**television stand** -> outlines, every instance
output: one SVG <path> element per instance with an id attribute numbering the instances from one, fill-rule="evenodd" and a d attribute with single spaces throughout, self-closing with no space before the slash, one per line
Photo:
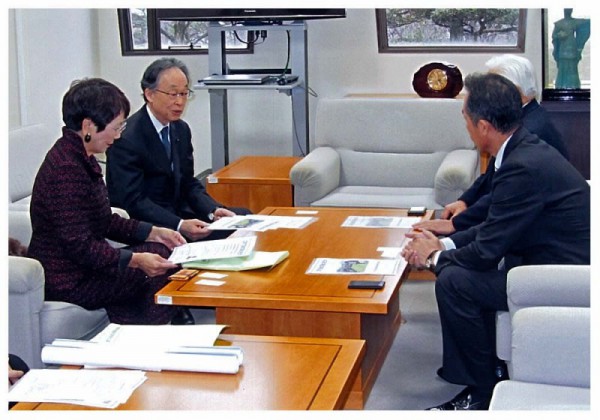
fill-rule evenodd
<path id="1" fill-rule="evenodd" d="M 275 81 L 258 85 L 211 85 L 197 84 L 194 89 L 207 89 L 210 97 L 210 110 L 212 169 L 216 171 L 226 166 L 229 162 L 228 109 L 228 89 L 260 89 L 273 90 L 291 96 L 293 133 L 292 150 L 292 156 L 303 156 L 309 152 L 308 85 L 307 44 L 307 27 L 305 21 L 293 21 L 293 22 L 269 25 L 254 25 L 211 22 L 208 29 L 209 49 L 209 75 L 216 75 L 232 74 L 227 69 L 227 61 L 225 45 L 225 32 L 238 30 L 251 31 L 257 30 L 278 31 L 288 31 L 290 35 L 290 67 L 285 73 L 286 77 L 293 76 L 298 78 L 294 81 L 284 80 L 284 84 L 279 84 Z M 244 71 L 240 69 L 235 70 L 237 74 Z M 250 69 L 245 72 L 250 74 L 254 71 Z"/>

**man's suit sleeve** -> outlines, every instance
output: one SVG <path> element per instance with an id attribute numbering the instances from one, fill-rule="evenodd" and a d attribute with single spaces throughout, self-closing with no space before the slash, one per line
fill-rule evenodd
<path id="1" fill-rule="evenodd" d="M 494 189 L 488 216 L 485 222 L 468 230 L 451 236 L 457 245 L 457 249 L 441 252 L 435 272 L 441 271 L 445 266 L 452 264 L 475 270 L 487 270 L 496 267 L 505 254 L 528 228 L 543 209 L 544 203 L 541 193 L 543 189 L 539 187 L 534 176 L 529 172 L 525 166 L 506 162 L 496 174 L 494 182 Z"/>
<path id="2" fill-rule="evenodd" d="M 465 210 L 452 218 L 452 224 L 457 231 L 462 231 L 482 223 L 486 219 L 491 202 L 491 193 L 488 193 L 479 199 Z"/>
<path id="3" fill-rule="evenodd" d="M 178 129 L 185 130 L 179 145 L 181 182 L 180 181 L 181 191 L 181 195 L 197 216 L 205 221 L 209 221 L 207 216 L 211 213 L 218 207 L 224 207 L 210 196 L 200 181 L 194 175 L 194 166 L 193 147 L 191 143 L 191 133 L 187 124 L 183 125 Z"/>
<path id="4" fill-rule="evenodd" d="M 472 186 L 463 193 L 458 199 L 465 202 L 469 206 L 473 205 L 477 201 L 483 196 L 487 194 L 491 191 L 491 183 L 493 178 L 494 172 L 494 158 L 491 158 L 489 162 L 485 173 L 479 176 L 475 181 Z"/>

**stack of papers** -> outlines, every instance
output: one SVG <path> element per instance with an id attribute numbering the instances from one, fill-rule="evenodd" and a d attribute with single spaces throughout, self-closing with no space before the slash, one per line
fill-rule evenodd
<path id="1" fill-rule="evenodd" d="M 41 356 L 44 363 L 53 364 L 82 365 L 88 367 L 112 367 L 155 371 L 170 370 L 236 374 L 243 361 L 243 350 L 238 347 L 212 346 L 225 325 L 197 325 L 175 326 L 171 325 L 149 326 L 111 324 L 91 341 L 58 339 L 43 347 Z"/>
<path id="2" fill-rule="evenodd" d="M 213 270 L 232 271 L 250 270 L 267 267 L 272 267 L 289 257 L 289 251 L 268 252 L 254 251 L 257 236 L 241 236 L 219 240 L 188 243 L 174 248 L 169 260 L 186 268 L 197 268 Z"/>
<path id="3" fill-rule="evenodd" d="M 119 370 L 85 370 L 47 369 L 43 370 L 33 369 L 26 374 L 9 390 L 8 401 L 31 402 L 42 402 L 65 403 L 105 408 L 114 408 L 127 401 L 135 389 L 147 379 L 144 372 L 129 370 L 125 371 Z"/>
<path id="4" fill-rule="evenodd" d="M 297 229 L 302 229 L 317 219 L 315 217 L 301 216 L 279 216 L 257 215 L 239 215 L 231 217 L 224 217 L 212 223 L 208 228 L 212 230 L 235 230 L 239 229 L 255 231 L 264 231 L 282 228 Z"/>
<path id="5" fill-rule="evenodd" d="M 206 241 L 187 243 L 174 248 L 168 260 L 178 265 L 192 261 L 244 257 L 250 255 L 254 249 L 256 241 L 256 236 L 248 236 L 244 237 L 238 237 L 219 240 Z"/>

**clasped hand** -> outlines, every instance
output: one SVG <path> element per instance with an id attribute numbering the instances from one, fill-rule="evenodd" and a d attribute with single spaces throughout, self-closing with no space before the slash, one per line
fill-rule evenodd
<path id="1" fill-rule="evenodd" d="M 425 230 L 414 230 L 405 235 L 412 240 L 403 248 L 401 255 L 410 264 L 418 268 L 425 267 L 428 256 L 435 250 L 444 250 L 443 246 L 437 237 L 432 232 Z"/>

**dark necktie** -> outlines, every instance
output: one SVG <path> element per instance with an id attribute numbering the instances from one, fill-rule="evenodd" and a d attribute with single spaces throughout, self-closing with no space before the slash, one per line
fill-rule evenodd
<path id="1" fill-rule="evenodd" d="M 171 146 L 168 137 L 168 126 L 165 126 L 161 131 L 161 140 L 165 149 L 169 161 L 171 161 Z"/>

